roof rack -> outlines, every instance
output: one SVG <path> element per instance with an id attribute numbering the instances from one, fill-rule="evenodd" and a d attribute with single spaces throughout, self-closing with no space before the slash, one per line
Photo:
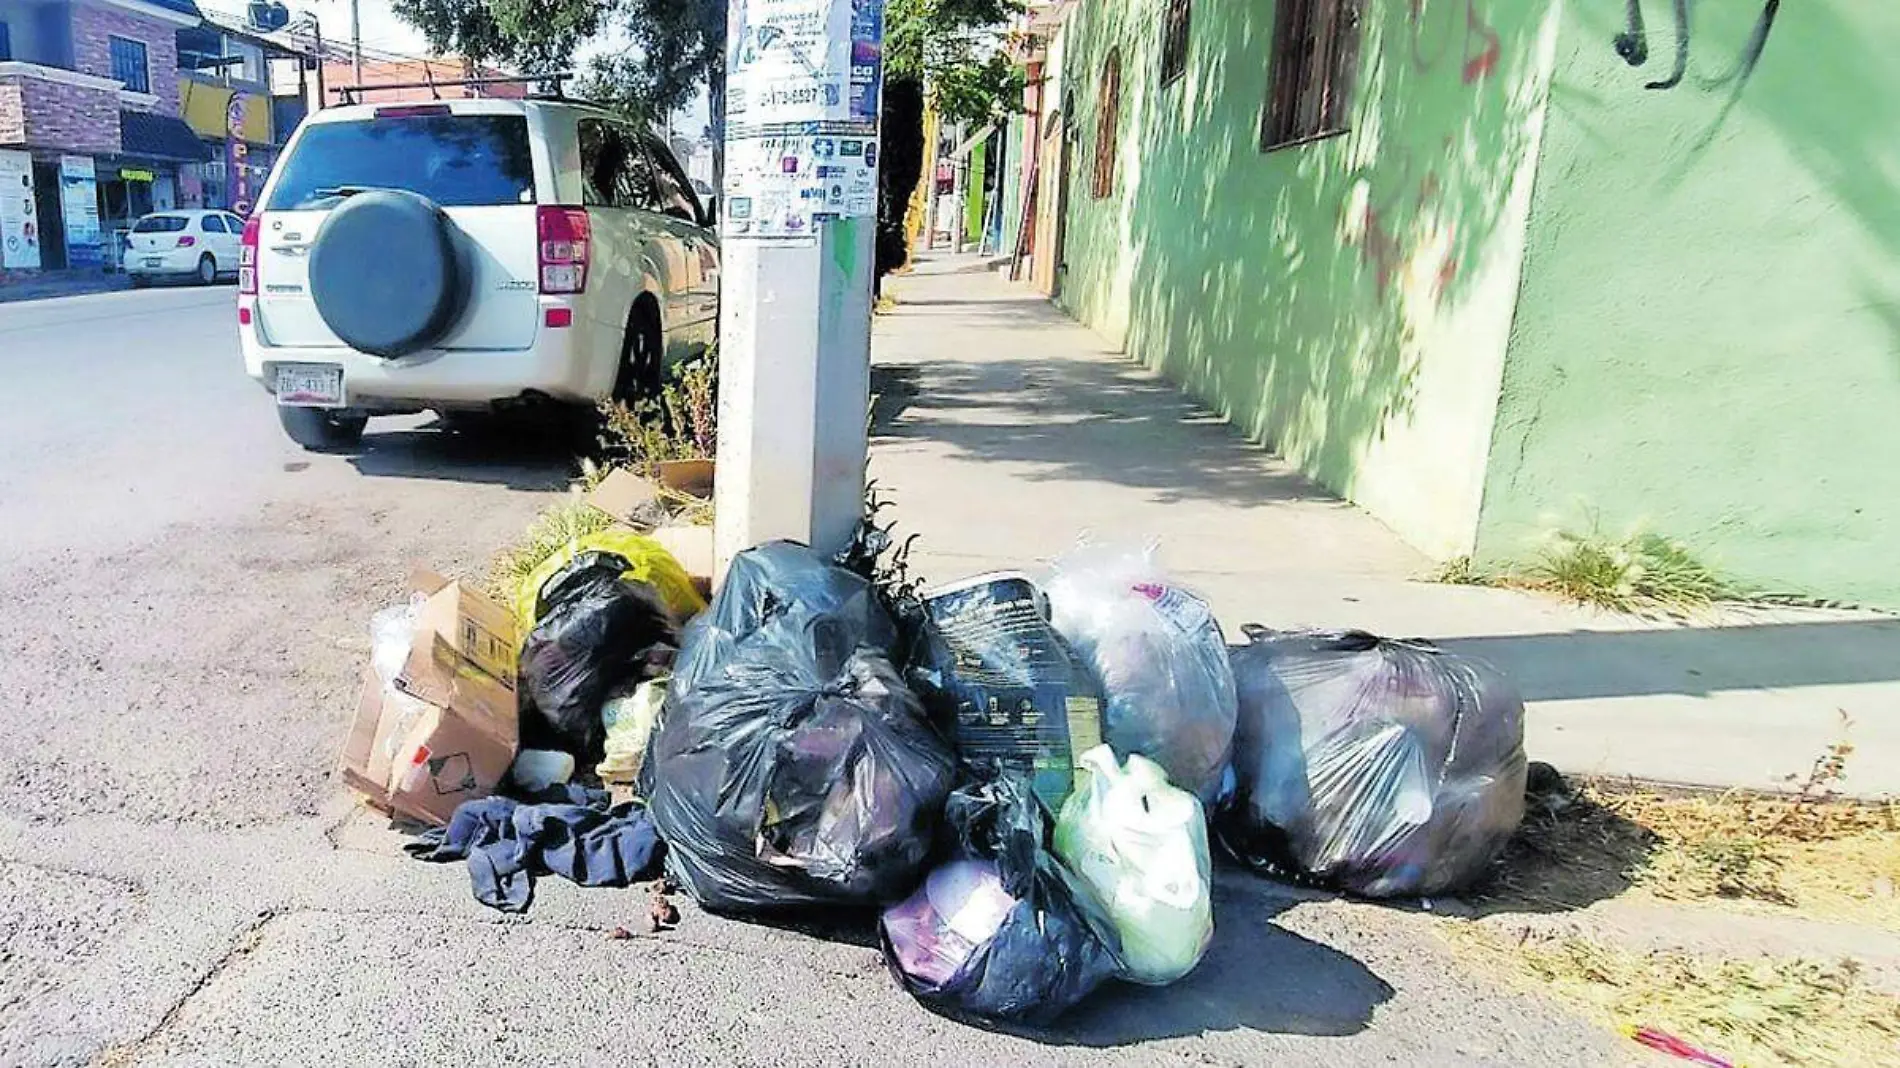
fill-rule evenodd
<path id="1" fill-rule="evenodd" d="M 572 70 L 528 75 L 488 76 L 449 80 L 437 80 L 432 77 L 425 81 L 411 82 L 345 85 L 336 88 L 344 104 L 359 103 L 362 95 L 370 92 L 391 90 L 428 89 L 435 99 L 440 99 L 440 90 L 446 88 L 508 84 L 552 85 L 552 98 L 565 100 L 561 84 L 576 77 Z"/>

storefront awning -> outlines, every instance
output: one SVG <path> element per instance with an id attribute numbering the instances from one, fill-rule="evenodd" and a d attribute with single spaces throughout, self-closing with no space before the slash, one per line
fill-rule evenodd
<path id="1" fill-rule="evenodd" d="M 183 120 L 173 117 L 135 111 L 121 111 L 122 154 L 126 156 L 183 162 L 203 162 L 211 159 L 211 153 L 196 133 Z"/>

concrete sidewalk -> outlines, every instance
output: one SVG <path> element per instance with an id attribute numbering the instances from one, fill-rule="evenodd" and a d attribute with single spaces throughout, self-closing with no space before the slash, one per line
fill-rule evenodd
<path id="1" fill-rule="evenodd" d="M 1420 582 L 1432 565 L 1375 520 L 1324 492 L 1029 292 L 986 274 L 960 273 L 948 258 L 886 285 L 900 304 L 876 323 L 871 474 L 893 499 L 901 532 L 919 534 L 913 569 L 935 582 L 1002 567 L 1037 572 L 1085 531 L 1100 539 L 1161 542 L 1163 563 L 1209 598 L 1232 637 L 1242 625 L 1358 627 L 1386 634 L 1428 637 L 1490 659 L 1512 675 L 1529 701 L 1529 754 L 1567 771 L 1716 786 L 1774 787 L 1804 773 L 1825 748 L 1844 736 L 1855 745 L 1846 788 L 1861 795 L 1900 794 L 1900 620 L 1878 615 L 1806 610 L 1726 611 L 1717 619 L 1684 626 L 1615 616 L 1517 592 Z"/>
<path id="2" fill-rule="evenodd" d="M 123 274 L 109 274 L 96 269 L 85 270 L 57 270 L 44 272 L 31 276 L 21 275 L 8 280 L 0 280 L 0 303 L 49 299 L 131 289 L 131 279 Z"/>

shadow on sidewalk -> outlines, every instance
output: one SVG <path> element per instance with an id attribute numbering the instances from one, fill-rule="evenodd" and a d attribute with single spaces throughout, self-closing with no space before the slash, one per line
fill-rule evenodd
<path id="1" fill-rule="evenodd" d="M 1704 697 L 1722 691 L 1888 683 L 1900 680 L 1900 619 L 1836 619 L 1805 622 L 1615 631 L 1585 631 L 1442 639 L 1443 647 L 1490 661 L 1510 675 L 1527 701 L 1556 701 L 1675 694 Z"/>
<path id="2" fill-rule="evenodd" d="M 1347 505 L 1243 440 L 1221 417 L 1194 404 L 1172 387 L 1125 362 L 1052 358 L 881 364 L 873 368 L 873 442 L 924 440 L 946 444 L 974 460 L 1039 464 L 1049 469 L 1017 476 L 1030 481 L 1089 481 L 1115 483 L 1153 491 L 1159 501 L 1211 500 L 1244 505 L 1271 501 L 1310 500 Z M 980 302 L 988 319 L 1007 302 Z"/>
<path id="3" fill-rule="evenodd" d="M 1246 873 L 1218 872 L 1214 882 L 1214 911 L 1218 919 L 1212 944 L 1196 971 L 1174 984 L 1159 988 L 1120 983 L 1110 984 L 1049 1029 L 1011 1032 L 1048 1044 L 1099 1047 L 1125 1046 L 1145 1041 L 1238 1030 L 1341 1038 L 1366 1030 L 1375 1010 L 1393 996 L 1393 988 L 1355 958 L 1279 927 L 1271 920 L 1298 901 L 1285 890 Z"/>

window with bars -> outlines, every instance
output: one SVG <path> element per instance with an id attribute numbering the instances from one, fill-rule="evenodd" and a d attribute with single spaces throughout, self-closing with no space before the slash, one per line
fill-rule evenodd
<path id="1" fill-rule="evenodd" d="M 1099 91 L 1096 121 L 1095 151 L 1091 188 L 1092 197 L 1103 200 L 1113 193 L 1115 177 L 1120 94 L 1121 66 L 1119 48 L 1112 48 L 1106 59 Z"/>
<path id="2" fill-rule="evenodd" d="M 1353 94 L 1363 0 L 1278 0 L 1272 54 L 1269 64 L 1269 94 L 1262 120 L 1261 145 L 1263 151 L 1309 141 L 1345 131 Z"/>
<path id="3" fill-rule="evenodd" d="M 1189 31 L 1191 8 L 1191 0 L 1167 0 L 1163 26 L 1163 37 L 1160 61 L 1160 84 L 1164 88 L 1180 78 L 1186 72 L 1189 41 Z"/>
<path id="4" fill-rule="evenodd" d="M 142 93 L 150 93 L 150 81 L 146 47 L 144 43 L 113 36 L 108 38 L 112 77 L 121 82 L 127 91 Z"/>

